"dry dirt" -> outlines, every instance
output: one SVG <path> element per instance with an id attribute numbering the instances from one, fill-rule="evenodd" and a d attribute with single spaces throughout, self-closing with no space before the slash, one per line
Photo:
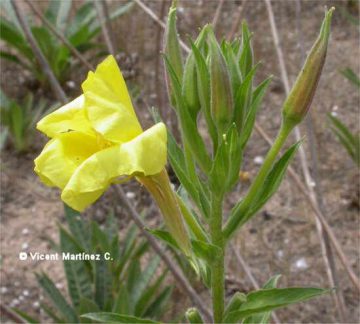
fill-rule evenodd
<path id="1" fill-rule="evenodd" d="M 359 252 L 359 211 L 358 207 L 359 173 L 346 153 L 330 132 L 326 119 L 326 113 L 333 111 L 355 131 L 359 130 L 359 95 L 356 90 L 338 71 L 349 66 L 359 73 L 359 31 L 344 18 L 337 9 L 334 16 L 331 41 L 323 75 L 312 108 L 320 181 L 316 186 L 321 188 L 326 217 L 356 274 L 360 275 Z M 50 251 L 49 239 L 57 241 L 57 223 L 62 221 L 63 208 L 56 190 L 44 188 L 32 171 L 35 152 L 19 157 L 9 149 L 1 154 L 1 278 L 0 297 L 3 304 L 15 306 L 44 318 L 37 307 L 43 298 L 34 278 L 34 271 L 44 271 L 51 274 L 60 289 L 66 291 L 61 263 L 20 261 L 18 255 L 20 251 Z M 234 245 L 245 259 L 259 283 L 264 283 L 270 276 L 281 273 L 280 286 L 306 286 L 329 287 L 313 213 L 308 203 L 288 175 L 279 191 L 260 213 L 241 230 L 235 239 Z M 156 74 L 159 57 L 157 43 L 158 27 L 138 8 L 134 8 L 132 14 L 115 24 L 117 44 L 128 53 L 138 54 L 137 77 L 131 81 L 139 87 L 140 94 L 137 100 L 137 109 L 145 126 L 151 123 L 147 107 L 166 102 L 162 77 L 162 67 Z M 265 99 L 257 121 L 273 139 L 279 127 L 280 117 L 279 111 L 285 95 L 281 82 L 278 65 L 264 3 L 250 0 L 246 4 L 243 13 L 253 33 L 255 58 L 263 62 L 258 74 L 258 82 L 271 73 L 276 77 Z M 291 83 L 300 67 L 302 60 L 296 29 L 295 1 L 272 1 Z M 276 312 L 281 322 L 322 323 L 338 323 L 339 318 L 330 295 Z M 180 1 L 179 16 L 180 36 L 195 35 L 198 27 L 211 20 L 216 8 L 216 1 Z M 316 36 L 323 13 L 323 6 L 346 6 L 349 1 L 302 1 L 301 29 L 304 49 L 308 50 Z M 242 181 L 238 189 L 227 200 L 227 211 L 241 197 L 259 167 L 255 162 L 255 158 L 264 156 L 268 148 L 266 142 L 254 132 L 245 155 L 243 170 L 249 173 L 249 181 Z M 346 311 L 345 323 L 360 323 L 359 302 L 360 296 L 335 256 L 339 283 L 338 290 L 343 294 Z M 229 269 L 227 287 L 228 293 L 235 291 L 249 291 L 253 288 L 245 273 L 237 263 L 233 254 L 230 250 L 228 254 Z M 243 1 L 225 1 L 217 32 L 219 36 L 227 34 L 232 23 L 232 16 L 238 4 Z M 113 196 L 109 192 L 104 198 L 87 212 L 87 216 L 102 220 Z M 133 202 L 139 210 L 149 205 L 149 200 L 136 184 L 132 183 L 125 190 L 137 193 Z M 177 290 L 170 312 L 179 314 L 190 303 Z M 155 12 L 160 13 L 161 1 L 145 1 Z M 296 159 L 292 165 L 301 175 L 300 160 Z M 84 75 L 74 75 L 74 80 L 83 79 Z M 36 148 L 45 140 L 39 137 Z M 308 151 L 309 139 L 305 139 L 305 146 Z M 199 289 L 205 297 L 205 290 L 199 285 Z M 163 104 L 161 111 L 166 112 L 168 108 Z M 3 87 L 6 80 L 2 77 L 1 82 Z M 157 220 L 149 219 L 152 224 Z"/>

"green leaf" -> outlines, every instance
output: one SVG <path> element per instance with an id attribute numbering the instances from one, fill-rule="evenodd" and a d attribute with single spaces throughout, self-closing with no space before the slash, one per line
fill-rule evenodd
<path id="1" fill-rule="evenodd" d="M 241 219 L 238 226 L 242 226 L 246 222 L 260 209 L 264 206 L 266 202 L 270 199 L 277 190 L 279 188 L 288 166 L 302 142 L 303 141 L 299 141 L 291 146 L 283 155 L 274 165 L 272 169 L 266 178 L 262 187 L 258 195 L 259 198 L 255 201 L 253 203 L 249 212 L 244 215 L 240 215 L 239 212 L 241 209 L 242 200 L 232 209 L 231 217 L 240 217 Z"/>
<path id="2" fill-rule="evenodd" d="M 253 52 L 251 42 L 251 36 L 252 36 L 249 30 L 246 22 L 244 21 L 242 24 L 242 38 L 239 55 L 240 53 L 239 64 L 240 68 L 243 78 L 250 72 L 253 66 Z"/>
<path id="3" fill-rule="evenodd" d="M 80 303 L 78 309 L 78 313 L 81 314 L 87 313 L 90 312 L 100 311 L 99 307 L 98 306 L 93 300 L 83 297 L 80 299 Z"/>
<path id="4" fill-rule="evenodd" d="M 59 31 L 63 32 L 65 28 L 71 7 L 72 7 L 72 0 L 59 1 L 57 0 L 50 0 L 49 3 L 48 7 L 45 13 L 45 16 L 49 22 L 53 24 Z"/>
<path id="5" fill-rule="evenodd" d="M 113 280 L 111 271 L 109 269 L 109 265 L 107 261 L 101 255 L 100 260 L 95 261 L 95 300 L 100 309 L 104 311 L 106 303 L 111 299 L 112 292 L 112 288 Z"/>
<path id="6" fill-rule="evenodd" d="M 47 294 L 53 304 L 60 313 L 71 323 L 77 322 L 78 320 L 75 310 L 68 304 L 66 300 L 49 277 L 45 274 L 36 274 L 36 277 L 39 284 Z"/>
<path id="7" fill-rule="evenodd" d="M 91 264 L 90 266 L 90 261 L 82 260 L 64 260 L 63 263 L 67 280 L 68 290 L 74 306 L 78 308 L 80 301 L 81 297 L 90 298 L 92 297 L 92 278 L 90 274 Z M 63 254 L 77 254 L 85 252 L 79 245 L 76 241 L 67 231 L 60 227 L 60 247 Z"/>
<path id="8" fill-rule="evenodd" d="M 137 316 L 144 316 L 150 305 L 152 301 L 155 297 L 160 287 L 160 286 L 166 277 L 167 271 L 164 271 L 156 280 L 153 284 L 148 287 L 147 288 L 143 293 L 136 304 L 134 314 Z"/>
<path id="9" fill-rule="evenodd" d="M 62 318 L 59 317 L 56 312 L 45 303 L 41 303 L 41 308 L 52 320 L 53 318 L 54 323 L 65 323 L 66 321 L 66 319 Z"/>
<path id="10" fill-rule="evenodd" d="M 355 85 L 355 86 L 360 87 L 360 80 L 359 76 L 355 74 L 355 73 L 352 69 L 348 68 L 346 68 L 341 71 L 341 72 L 347 79 Z"/>
<path id="11" fill-rule="evenodd" d="M 243 322 L 243 324 L 265 324 L 269 323 L 270 315 L 271 317 L 271 312 L 266 312 L 262 313 L 259 313 L 246 318 Z M 276 288 L 278 280 L 280 279 L 281 275 L 277 275 L 272 277 L 268 280 L 263 287 L 263 289 L 267 289 Z"/>
<path id="12" fill-rule="evenodd" d="M 238 310 L 228 313 L 232 320 L 240 321 L 239 320 L 254 314 L 261 313 L 269 311 L 296 303 L 305 301 L 315 297 L 323 295 L 332 291 L 328 289 L 312 288 L 301 288 L 296 287 L 292 288 L 283 288 L 263 289 L 248 293 L 246 302 L 242 304 Z"/>
<path id="13" fill-rule="evenodd" d="M 12 308 L 12 312 L 13 311 L 25 321 L 25 323 L 39 323 L 39 321 L 28 314 L 16 308 Z"/>
<path id="14" fill-rule="evenodd" d="M 196 256 L 203 259 L 210 265 L 216 260 L 216 256 L 220 255 L 222 250 L 218 247 L 209 243 L 208 243 L 201 241 L 195 240 L 191 240 L 192 246 L 192 248 Z"/>
<path id="15" fill-rule="evenodd" d="M 30 66 L 22 61 L 19 57 L 13 54 L 1 50 L 0 53 L 0 57 L 7 60 L 17 64 L 24 68 L 24 69 L 31 70 Z"/>
<path id="16" fill-rule="evenodd" d="M 200 194 L 200 189 L 196 186 L 200 183 L 195 183 L 191 181 L 188 174 L 186 170 L 186 164 L 184 154 L 176 142 L 172 134 L 168 131 L 168 154 L 170 163 L 176 175 L 180 182 L 194 202 L 197 206 L 202 212 L 204 216 L 208 215 L 209 203 L 207 199 L 204 195 Z"/>
<path id="17" fill-rule="evenodd" d="M 81 316 L 81 317 L 89 319 L 96 322 L 109 323 L 160 323 L 154 321 L 140 318 L 127 315 L 108 312 L 100 312 L 96 313 L 88 313 Z"/>
<path id="18" fill-rule="evenodd" d="M 3 41 L 7 43 L 8 46 L 13 48 L 17 50 L 19 54 L 24 56 L 24 58 L 31 62 L 35 59 L 32 51 L 23 35 L 22 36 L 21 30 L 17 29 L 17 27 L 11 23 L 7 21 L 2 17 L 0 20 L 0 37 Z"/>
<path id="19" fill-rule="evenodd" d="M 246 76 L 239 88 L 234 90 L 236 91 L 234 107 L 234 117 L 233 119 L 236 124 L 239 131 L 241 133 L 245 125 L 245 119 L 247 116 L 250 108 L 250 104 L 252 101 L 252 89 L 253 79 L 259 65 L 260 64 L 256 64 L 250 71 Z"/>
<path id="20" fill-rule="evenodd" d="M 229 315 L 231 312 L 236 311 L 239 309 L 242 304 L 246 302 L 246 295 L 242 293 L 238 292 L 236 292 L 231 298 L 226 307 L 224 313 L 224 322 L 227 323 L 237 323 Z"/>
<path id="21" fill-rule="evenodd" d="M 252 97 L 252 101 L 249 108 L 247 115 L 245 117 L 245 121 L 241 134 L 240 133 L 241 139 L 241 147 L 244 149 L 252 133 L 254 127 L 256 115 L 261 103 L 264 96 L 266 92 L 267 88 L 271 81 L 272 77 L 270 75 L 270 77 L 263 81 L 254 91 Z"/>
<path id="22" fill-rule="evenodd" d="M 218 143 L 218 136 L 214 121 L 213 121 L 210 110 L 210 76 L 205 59 L 199 49 L 194 43 L 190 41 L 191 43 L 192 52 L 194 55 L 197 71 L 197 81 L 198 93 L 201 106 L 208 128 L 213 144 L 213 151 L 216 152 Z M 206 25 L 203 30 L 205 32 L 208 27 Z"/>
<path id="23" fill-rule="evenodd" d="M 129 294 L 125 285 L 125 283 L 123 286 L 122 284 L 118 290 L 118 293 L 116 299 L 115 299 L 112 311 L 115 313 L 128 314 L 130 313 L 129 296 Z"/>
<path id="24" fill-rule="evenodd" d="M 65 217 L 70 231 L 74 238 L 75 236 L 78 242 L 79 242 L 82 249 L 87 251 L 90 247 L 89 236 L 88 231 L 89 233 L 89 229 L 87 225 L 83 219 L 82 221 L 81 215 L 79 212 L 64 204 Z"/>
<path id="25" fill-rule="evenodd" d="M 181 212 L 187 225 L 191 232 L 195 237 L 197 239 L 205 242 L 209 241 L 205 230 L 199 220 L 198 217 L 194 211 L 190 210 L 190 208 L 179 194 L 177 194 L 177 196 Z"/>
<path id="26" fill-rule="evenodd" d="M 163 311 L 164 306 L 168 301 L 171 295 L 172 291 L 172 287 L 167 286 L 164 289 L 156 298 L 153 302 L 148 308 L 145 314 L 146 317 L 150 317 L 152 318 L 159 317 L 159 316 Z"/>
<path id="27" fill-rule="evenodd" d="M 235 123 L 233 123 L 230 127 L 227 132 L 223 137 L 216 153 L 212 169 L 210 173 L 210 180 L 209 182 L 213 192 L 215 192 L 221 195 L 231 190 L 238 180 L 242 157 L 241 147 L 237 130 Z"/>
<path id="28" fill-rule="evenodd" d="M 344 147 L 347 151 L 350 156 L 358 167 L 360 166 L 360 134 L 352 134 L 349 128 L 336 117 L 328 113 L 328 117 L 331 123 L 332 130 L 337 137 L 340 142 Z"/>
<path id="29" fill-rule="evenodd" d="M 137 281 L 131 293 L 130 298 L 130 302 L 136 305 L 139 300 L 144 292 L 145 292 L 151 280 L 155 274 L 158 268 L 158 266 L 160 262 L 160 257 L 158 256 L 154 256 L 147 265 L 145 269 L 141 274 L 140 278 Z"/>
<path id="30" fill-rule="evenodd" d="M 169 246 L 175 249 L 176 250 L 180 250 L 180 249 L 176 241 L 175 240 L 168 231 L 156 229 L 151 229 L 147 228 L 146 230 Z"/>

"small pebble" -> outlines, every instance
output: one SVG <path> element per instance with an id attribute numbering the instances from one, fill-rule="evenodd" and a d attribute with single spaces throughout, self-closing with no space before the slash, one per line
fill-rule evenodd
<path id="1" fill-rule="evenodd" d="M 15 299 L 12 300 L 10 304 L 10 307 L 12 307 L 16 306 L 20 304 L 20 301 L 19 300 L 15 298 Z"/>
<path id="2" fill-rule="evenodd" d="M 283 258 L 284 254 L 283 250 L 279 250 L 277 251 L 277 255 L 281 260 Z"/>
<path id="3" fill-rule="evenodd" d="M 264 158 L 261 156 L 256 156 L 254 159 L 254 163 L 257 165 L 262 165 L 264 161 Z"/>
<path id="4" fill-rule="evenodd" d="M 27 290 L 23 290 L 23 293 L 22 291 L 23 296 L 27 296 L 25 297 L 29 296 L 29 291 Z"/>
<path id="5" fill-rule="evenodd" d="M 22 231 L 22 235 L 28 235 L 29 233 L 29 232 L 28 228 L 24 228 Z"/>
<path id="6" fill-rule="evenodd" d="M 39 301 L 36 301 L 32 304 L 33 308 L 37 309 L 41 306 L 40 305 Z"/>
<path id="7" fill-rule="evenodd" d="M 136 194 L 134 192 L 128 191 L 130 192 L 126 192 L 126 196 L 128 199 L 132 199 L 136 197 Z"/>
<path id="8" fill-rule="evenodd" d="M 63 284 L 61 283 L 56 283 L 56 288 L 60 289 L 63 288 Z"/>
<path id="9" fill-rule="evenodd" d="M 18 298 L 19 301 L 23 301 L 25 299 L 23 295 L 20 295 Z"/>
<path id="10" fill-rule="evenodd" d="M 20 282 L 19 281 L 15 281 L 14 284 L 15 287 L 19 287 L 20 286 Z"/>
<path id="11" fill-rule="evenodd" d="M 70 80 L 66 82 L 66 85 L 70 88 L 72 89 L 75 88 L 76 85 L 74 81 Z"/>
<path id="12" fill-rule="evenodd" d="M 6 294 L 8 292 L 8 288 L 4 286 L 0 288 L 0 293 L 2 294 Z"/>
<path id="13" fill-rule="evenodd" d="M 303 258 L 298 259 L 295 263 L 294 265 L 293 263 L 293 268 L 300 270 L 304 270 L 308 268 L 308 264 L 305 258 L 301 257 Z"/>
<path id="14" fill-rule="evenodd" d="M 22 250 L 27 250 L 29 248 L 29 244 L 25 242 L 25 243 L 22 244 Z"/>
<path id="15" fill-rule="evenodd" d="M 332 108 L 333 111 L 337 111 L 338 110 L 338 106 L 336 105 L 335 104 Z"/>
<path id="16" fill-rule="evenodd" d="M 338 115 L 339 114 L 335 111 L 332 111 L 331 114 L 333 117 L 337 117 Z"/>

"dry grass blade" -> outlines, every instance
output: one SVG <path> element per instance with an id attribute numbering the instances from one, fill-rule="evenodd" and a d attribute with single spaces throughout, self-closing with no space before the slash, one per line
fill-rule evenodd
<path id="1" fill-rule="evenodd" d="M 69 49 L 79 60 L 87 69 L 93 70 L 94 68 L 83 56 L 66 38 L 66 37 L 53 26 L 36 7 L 30 0 L 24 0 L 34 13 L 49 29 L 63 44 L 69 48 Z"/>
<path id="2" fill-rule="evenodd" d="M 351 280 L 358 289 L 360 289 L 360 284 L 359 280 L 352 270 L 332 230 L 329 232 L 330 228 L 327 223 L 323 212 L 318 202 L 316 193 L 312 185 L 313 181 L 310 174 L 305 151 L 303 147 L 300 147 L 299 152 L 301 164 L 307 188 L 306 192 L 310 199 L 314 210 L 316 210 L 316 214 L 315 221 L 321 245 L 324 260 L 329 279 L 331 285 L 335 284 L 334 278 L 336 277 L 335 271 L 335 267 L 331 266 L 335 263 L 331 258 L 332 255 L 328 249 L 331 245 L 326 240 L 330 239 L 336 250 L 340 259 L 348 274 Z M 267 10 L 275 47 L 278 58 L 282 80 L 287 94 L 290 92 L 290 86 L 284 58 L 280 43 L 279 37 L 272 8 L 271 1 L 269 0 L 265 0 Z M 300 129 L 296 126 L 295 135 L 297 141 L 301 139 Z M 337 299 L 338 308 L 341 308 L 341 302 L 342 296 Z M 325 234 L 324 229 L 327 233 Z"/>
<path id="3" fill-rule="evenodd" d="M 160 26 L 164 29 L 166 28 L 166 26 L 164 22 L 160 19 L 158 17 L 153 11 L 140 0 L 132 0 L 146 13 Z M 184 42 L 180 40 L 180 45 L 184 51 L 189 52 L 190 50 L 190 49 Z"/>
<path id="4" fill-rule="evenodd" d="M 212 25 L 215 32 L 216 28 L 216 27 L 220 17 L 221 13 L 225 0 L 220 0 L 217 7 L 214 17 L 213 16 Z"/>
<path id="5" fill-rule="evenodd" d="M 326 209 L 324 204 L 318 166 L 318 157 L 316 147 L 315 133 L 312 112 L 315 110 L 311 110 L 305 121 L 307 132 L 308 141 L 310 149 L 311 160 L 310 161 L 313 179 L 316 184 L 317 185 L 313 188 L 316 196 L 319 208 L 323 214 L 326 214 Z M 320 221 L 316 217 L 316 225 L 319 236 L 323 238 L 321 241 L 321 246 L 329 280 L 332 287 L 339 287 L 338 276 L 333 252 L 328 235 L 324 230 Z M 301 60 L 305 61 L 306 56 L 304 46 L 303 34 L 301 28 L 301 4 L 300 0 L 296 0 L 296 15 L 295 15 L 297 35 L 301 56 Z M 337 306 L 336 308 L 338 312 L 340 322 L 345 322 L 345 308 L 343 295 L 340 289 L 337 289 L 332 295 Z"/>
<path id="6" fill-rule="evenodd" d="M 113 41 L 114 39 L 110 21 L 108 11 L 106 0 L 102 0 L 100 1 L 94 0 L 93 2 L 95 6 L 97 12 L 101 27 L 105 42 L 107 46 L 108 50 L 111 55 L 115 56 L 116 53 L 114 43 Z"/>
<path id="7" fill-rule="evenodd" d="M 25 36 L 31 47 L 34 53 L 34 54 L 38 61 L 46 76 L 47 76 L 53 91 L 58 100 L 63 103 L 67 102 L 67 98 L 59 83 L 54 74 L 48 62 L 43 54 L 34 37 L 28 25 L 21 9 L 17 1 L 12 0 L 11 3 L 15 13 L 20 25 L 24 32 Z"/>
<path id="8" fill-rule="evenodd" d="M 243 0 L 241 5 L 239 4 L 237 12 L 236 11 L 235 16 L 233 19 L 233 23 L 231 28 L 227 36 L 227 39 L 231 41 L 239 30 L 240 25 L 243 12 L 247 2 L 247 0 Z"/>

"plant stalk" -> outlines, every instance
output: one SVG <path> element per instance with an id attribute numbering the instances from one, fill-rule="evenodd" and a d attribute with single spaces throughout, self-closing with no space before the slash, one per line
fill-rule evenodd
<path id="1" fill-rule="evenodd" d="M 279 152 L 283 146 L 289 134 L 295 126 L 289 121 L 283 121 L 282 125 L 277 137 L 269 151 L 256 177 L 251 185 L 247 194 L 241 204 L 239 204 L 237 210 L 234 211 L 233 215 L 238 217 L 231 217 L 226 224 L 224 228 L 224 236 L 228 239 L 234 234 L 237 229 L 247 221 L 247 217 L 246 215 L 250 210 L 254 202 L 258 197 L 261 188 L 274 163 Z M 241 215 L 240 217 L 236 215 Z"/>
<path id="2" fill-rule="evenodd" d="M 224 259 L 225 261 L 225 249 L 222 231 L 222 207 L 223 197 L 215 194 L 213 194 L 211 204 L 211 214 L 210 227 L 211 243 L 216 246 L 220 248 L 217 256 L 216 254 L 214 261 L 212 265 L 211 276 L 211 287 L 212 295 L 213 313 L 213 317 L 214 323 L 222 323 L 224 310 L 225 282 Z"/>

